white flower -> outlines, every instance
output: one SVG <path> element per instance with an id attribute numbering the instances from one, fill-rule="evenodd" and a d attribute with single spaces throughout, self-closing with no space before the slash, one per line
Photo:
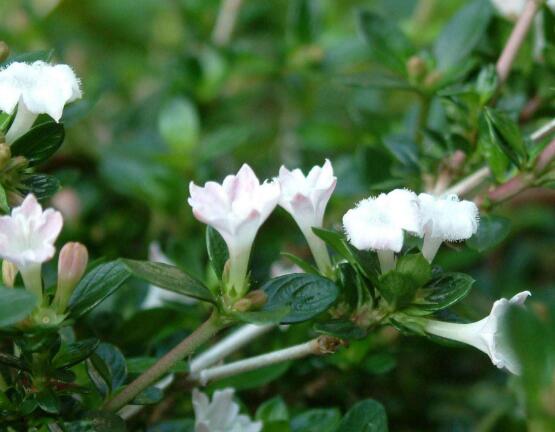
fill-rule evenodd
<path id="1" fill-rule="evenodd" d="M 278 182 L 265 182 L 261 185 L 253 170 L 245 163 L 236 175 L 230 175 L 226 177 L 221 185 L 215 182 L 207 182 L 204 187 L 200 187 L 191 182 L 189 203 L 193 209 L 194 216 L 199 220 L 211 226 L 221 234 L 227 245 L 230 255 L 227 281 L 229 289 L 233 291 L 232 296 L 243 297 L 247 288 L 246 278 L 250 253 L 255 237 L 262 223 L 266 220 L 277 204 L 280 194 L 280 187 Z"/>
<path id="2" fill-rule="evenodd" d="M 326 207 L 336 185 L 337 179 L 333 174 L 331 162 L 327 159 L 322 167 L 314 166 L 306 177 L 299 168 L 290 171 L 282 165 L 279 172 L 279 182 L 281 186 L 281 194 L 279 203 L 294 219 L 306 238 L 319 269 L 323 272 L 327 272 L 331 267 L 331 263 L 325 243 L 313 233 L 312 227 L 321 228 Z"/>
<path id="3" fill-rule="evenodd" d="M 194 388 L 193 393 L 193 406 L 195 414 L 195 432 L 261 432 L 263 424 L 259 421 L 252 421 L 248 416 L 239 414 L 239 405 L 233 401 L 234 389 L 228 387 L 227 389 L 214 391 L 212 401 L 203 393 Z"/>
<path id="4" fill-rule="evenodd" d="M 29 130 L 39 114 L 47 114 L 58 122 L 62 115 L 65 104 L 81 98 L 80 83 L 73 71 L 68 65 L 51 65 L 41 61 L 37 61 L 31 64 L 16 62 L 12 63 L 0 71 L 0 110 L 12 115 L 17 105 L 17 114 L 6 136 L 6 141 L 9 145 Z"/>
<path id="5" fill-rule="evenodd" d="M 520 374 L 520 366 L 508 341 L 503 326 L 506 312 L 511 304 L 521 305 L 531 293 L 528 290 L 517 294 L 509 300 L 503 298 L 495 302 L 489 315 L 480 321 L 468 324 L 461 324 L 427 320 L 426 331 L 431 334 L 471 345 L 487 354 L 491 359 L 493 364 L 499 368 L 503 368 L 514 374 Z"/>
<path id="6" fill-rule="evenodd" d="M 418 197 L 421 215 L 422 229 L 424 236 L 424 242 L 422 252 L 425 257 L 431 262 L 435 256 L 440 246 L 443 241 L 460 241 L 468 239 L 477 232 L 479 221 L 479 212 L 477 207 L 473 202 L 464 200 L 460 201 L 456 195 L 448 195 L 440 197 L 436 197 L 422 192 Z"/>
<path id="7" fill-rule="evenodd" d="M 497 10 L 499 14 L 508 19 L 515 20 L 520 16 L 524 9 L 527 0 L 491 0 L 491 2 Z"/>
<path id="8" fill-rule="evenodd" d="M 355 208 L 348 211 L 343 218 L 343 223 L 349 242 L 359 250 L 377 250 L 380 261 L 382 273 L 394 267 L 394 252 L 400 252 L 403 245 L 405 231 L 415 235 L 421 235 L 421 225 L 417 197 L 415 193 L 402 189 L 397 189 L 385 194 L 381 194 L 375 198 L 371 197 L 359 202 Z"/>
<path id="9" fill-rule="evenodd" d="M 55 253 L 54 243 L 62 229 L 63 221 L 61 213 L 52 209 L 43 210 L 33 194 L 26 197 L 21 206 L 13 209 L 10 215 L 0 217 L 0 256 L 14 263 L 21 273 L 26 287 L 42 298 L 41 264 L 52 258 Z"/>

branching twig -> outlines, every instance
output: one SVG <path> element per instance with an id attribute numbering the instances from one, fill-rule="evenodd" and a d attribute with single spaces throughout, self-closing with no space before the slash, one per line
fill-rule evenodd
<path id="1" fill-rule="evenodd" d="M 212 35 L 212 40 L 215 45 L 220 46 L 224 46 L 228 44 L 231 38 L 242 2 L 242 0 L 222 0 L 216 23 Z"/>
<path id="2" fill-rule="evenodd" d="M 337 338 L 329 336 L 321 336 L 305 343 L 288 348 L 235 362 L 225 365 L 202 370 L 199 375 L 199 381 L 204 385 L 210 381 L 216 380 L 265 367 L 282 362 L 303 358 L 310 355 L 322 355 L 335 352 L 339 346 L 343 344 L 343 341 Z"/>

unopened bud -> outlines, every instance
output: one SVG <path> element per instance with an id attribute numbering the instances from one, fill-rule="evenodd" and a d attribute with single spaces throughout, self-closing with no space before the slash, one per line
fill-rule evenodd
<path id="1" fill-rule="evenodd" d="M 58 264 L 58 282 L 55 297 L 52 304 L 58 313 L 63 313 L 66 307 L 73 290 L 84 274 L 88 263 L 88 252 L 85 246 L 76 242 L 71 242 L 64 245 L 60 252 Z"/>
<path id="2" fill-rule="evenodd" d="M 240 312 L 245 312 L 250 310 L 252 306 L 252 302 L 248 299 L 247 298 L 243 298 L 234 303 L 233 308 L 235 311 Z"/>
<path id="3" fill-rule="evenodd" d="M 13 288 L 14 286 L 16 277 L 18 273 L 17 267 L 11 262 L 7 260 L 3 260 L 2 265 L 2 279 L 4 287 Z"/>
<path id="4" fill-rule="evenodd" d="M 4 168 L 8 163 L 11 159 L 11 153 L 10 146 L 4 142 L 0 142 L 0 169 Z"/>
<path id="5" fill-rule="evenodd" d="M 267 295 L 264 291 L 260 290 L 256 290 L 249 292 L 244 298 L 250 301 L 252 306 L 251 307 L 255 309 L 261 307 L 266 303 L 267 299 Z"/>
<path id="6" fill-rule="evenodd" d="M 0 41 L 0 62 L 2 62 L 8 58 L 10 53 L 9 47 L 8 46 L 4 41 Z"/>
<path id="7" fill-rule="evenodd" d="M 406 64 L 408 75 L 412 81 L 420 81 L 423 77 L 427 71 L 427 66 L 424 60 L 420 57 L 416 56 L 411 56 L 408 60 Z"/>
<path id="8" fill-rule="evenodd" d="M 431 72 L 426 76 L 424 83 L 426 87 L 431 88 L 440 82 L 439 81 L 443 78 L 442 73 L 436 70 Z"/>

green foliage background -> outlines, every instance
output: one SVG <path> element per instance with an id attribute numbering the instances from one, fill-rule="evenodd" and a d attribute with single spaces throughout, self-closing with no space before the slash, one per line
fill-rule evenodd
<path id="1" fill-rule="evenodd" d="M 418 52 L 426 53 L 455 12 L 467 2 L 431 0 L 311 0 L 244 1 L 230 43 L 220 48 L 210 41 L 221 2 L 213 0 L 11 0 L 0 3 L 0 40 L 5 40 L 14 53 L 52 49 L 52 60 L 71 64 L 82 79 L 86 98 L 67 109 L 64 118 L 67 134 L 63 149 L 42 171 L 59 176 L 65 189 L 54 201 L 67 208 L 64 240 L 78 240 L 88 245 L 92 256 L 146 258 L 150 241 L 160 241 L 165 252 L 178 264 L 204 280 L 211 277 L 206 262 L 203 225 L 194 220 L 187 202 L 188 182 L 221 179 L 247 161 L 263 179 L 275 176 L 280 165 L 308 168 L 328 158 L 333 162 L 339 181 L 326 216 L 328 226 L 337 227 L 343 213 L 359 198 L 398 186 L 422 190 L 421 172 L 435 172 L 450 148 L 428 144 L 426 153 L 417 156 L 420 96 L 381 78 L 391 52 L 379 57 L 362 36 L 357 12 L 368 9 L 398 24 Z M 390 329 L 352 343 L 336 355 L 281 365 L 217 384 L 235 386 L 251 414 L 264 401 L 280 395 L 292 415 L 316 408 L 347 410 L 359 400 L 372 397 L 385 405 L 392 431 L 519 431 L 527 429 L 522 394 L 511 377 L 493 367 L 485 355 L 469 348 L 441 346 L 422 338 L 404 337 Z M 555 194 L 539 192 L 521 197 L 494 210 L 511 222 L 508 238 L 494 249 L 481 253 L 464 246 L 442 249 L 437 261 L 448 270 L 469 272 L 477 281 L 473 291 L 456 312 L 468 319 L 485 317 L 493 299 L 529 289 L 534 294 L 529 304 L 545 318 L 536 325 L 553 335 L 555 236 Z M 79 337 L 96 336 L 119 347 L 129 357 L 163 353 L 201 321 L 202 307 L 177 304 L 141 311 L 147 287 L 133 281 L 93 312 L 78 329 Z M 549 38 L 543 64 L 533 62 L 531 37 L 520 53 L 508 86 L 496 102 L 516 118 L 532 97 L 540 96 L 542 105 L 533 119 L 520 121 L 526 133 L 555 116 L 552 48 Z M 309 252 L 294 223 L 283 210 L 276 210 L 260 232 L 253 257 L 254 280 L 264 281 L 283 250 L 309 258 Z M 130 430 L 176 430 L 169 424 L 191 416 L 190 393 L 182 380 L 161 405 L 146 409 L 131 422 Z M 511 29 L 511 23 L 495 16 L 464 63 L 472 79 L 482 66 L 495 63 Z M 247 347 L 238 358 L 304 341 L 311 328 L 302 324 L 287 332 L 277 330 Z M 446 137 L 458 127 L 448 117 L 447 109 L 434 94 L 427 126 Z M 553 339 L 534 329 L 520 337 L 526 351 L 546 344 L 553 351 Z M 551 393 L 530 402 L 537 410 L 554 410 L 553 384 Z M 539 394 L 530 372 L 528 392 Z M 487 0 L 483 1 L 484 14 L 492 13 Z M 543 358 L 541 352 L 530 359 L 531 365 Z M 466 49 L 448 44 L 446 52 Z M 396 44 L 395 35 L 387 33 L 386 41 Z M 385 20 L 374 24 L 387 31 Z"/>

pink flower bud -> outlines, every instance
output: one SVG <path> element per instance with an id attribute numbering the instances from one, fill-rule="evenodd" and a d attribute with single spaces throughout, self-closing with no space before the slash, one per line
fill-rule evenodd
<path id="1" fill-rule="evenodd" d="M 76 242 L 71 242 L 64 245 L 60 252 L 58 264 L 58 283 L 53 305 L 59 313 L 63 313 L 66 307 L 73 290 L 84 274 L 88 263 L 88 252 L 85 246 Z"/>

